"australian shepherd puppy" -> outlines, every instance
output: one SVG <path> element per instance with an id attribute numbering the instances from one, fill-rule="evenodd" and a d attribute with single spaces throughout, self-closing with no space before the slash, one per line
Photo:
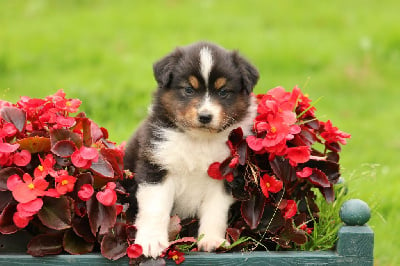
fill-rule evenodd
<path id="1" fill-rule="evenodd" d="M 234 200 L 223 181 L 210 178 L 207 173 L 210 163 L 223 161 L 230 153 L 226 143 L 230 131 L 238 127 L 249 133 L 256 113 L 256 103 L 251 93 L 259 77 L 258 71 L 246 60 L 234 51 L 228 51 L 212 43 L 201 42 L 184 47 L 180 47 L 154 64 L 154 73 L 158 86 L 148 116 L 128 143 L 124 160 L 126 168 L 134 172 L 138 185 L 136 196 L 138 208 L 135 224 L 137 228 L 136 243 L 141 245 L 145 256 L 158 257 L 168 245 L 168 229 L 170 216 L 177 214 L 180 218 L 195 217 L 199 218 L 199 227 L 198 234 L 203 236 L 198 244 L 200 250 L 213 251 L 224 242 L 229 209 Z"/>

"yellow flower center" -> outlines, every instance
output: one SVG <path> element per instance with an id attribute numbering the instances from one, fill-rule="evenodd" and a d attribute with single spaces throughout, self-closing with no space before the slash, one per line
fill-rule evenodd
<path id="1" fill-rule="evenodd" d="M 28 188 L 32 190 L 36 187 L 33 185 L 35 184 L 31 183 L 29 185 L 28 183 Z"/>
<path id="2" fill-rule="evenodd" d="M 68 180 L 62 180 L 61 185 L 67 185 L 68 184 Z"/>
<path id="3" fill-rule="evenodd" d="M 268 188 L 271 186 L 269 182 L 267 182 L 266 185 L 267 189 Z"/>
<path id="4" fill-rule="evenodd" d="M 41 165 L 39 165 L 38 168 L 38 170 L 42 172 L 44 169 L 45 168 Z"/>
<path id="5" fill-rule="evenodd" d="M 172 259 L 175 261 L 179 259 L 179 256 L 178 255 L 174 255 L 173 257 L 172 255 Z"/>
<path id="6" fill-rule="evenodd" d="M 276 127 L 272 126 L 270 130 L 273 134 L 274 133 L 277 131 Z"/>
<path id="7" fill-rule="evenodd" d="M 66 104 L 67 107 L 69 107 L 73 104 L 69 101 L 67 101 Z"/>

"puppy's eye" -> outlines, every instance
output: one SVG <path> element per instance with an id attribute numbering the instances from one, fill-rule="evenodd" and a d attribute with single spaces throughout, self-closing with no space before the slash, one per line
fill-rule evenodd
<path id="1" fill-rule="evenodd" d="M 225 98 L 229 96 L 230 93 L 231 92 L 225 89 L 221 89 L 218 91 L 218 95 L 222 98 Z"/>
<path id="2" fill-rule="evenodd" d="M 188 96 L 192 96 L 195 92 L 194 88 L 189 86 L 187 88 L 186 86 L 183 90 L 184 94 Z"/>

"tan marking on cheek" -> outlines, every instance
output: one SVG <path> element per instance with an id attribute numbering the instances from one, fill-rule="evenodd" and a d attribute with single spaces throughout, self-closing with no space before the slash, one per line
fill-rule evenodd
<path id="1" fill-rule="evenodd" d="M 199 103 L 199 99 L 193 99 L 184 107 L 178 110 L 176 120 L 186 127 L 192 127 L 196 125 L 198 118 L 197 119 L 198 113 L 198 111 L 196 107 L 197 107 Z"/>
<path id="2" fill-rule="evenodd" d="M 220 78 L 219 78 L 215 81 L 214 85 L 215 89 L 218 89 L 216 90 L 223 88 L 221 87 L 225 86 L 227 81 L 226 78 L 222 77 Z"/>
<path id="3" fill-rule="evenodd" d="M 199 87 L 199 83 L 198 79 L 194 76 L 190 75 L 192 76 L 189 76 L 189 82 L 192 87 L 196 89 L 200 88 Z"/>

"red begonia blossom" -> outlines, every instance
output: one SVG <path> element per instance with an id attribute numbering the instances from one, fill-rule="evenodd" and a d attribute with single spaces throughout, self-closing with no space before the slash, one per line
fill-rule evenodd
<path id="1" fill-rule="evenodd" d="M 297 212 L 297 205 L 295 201 L 293 200 L 287 200 L 287 204 L 283 211 L 284 211 L 284 218 L 287 219 L 292 218 Z"/>
<path id="2" fill-rule="evenodd" d="M 53 167 L 56 163 L 56 161 L 52 154 L 47 154 L 44 160 L 39 156 L 39 161 L 40 159 L 41 164 L 35 168 L 34 173 L 35 178 L 39 178 L 39 177 L 43 178 L 50 174 L 50 175 L 54 177 L 56 176 L 56 172 Z"/>
<path id="3" fill-rule="evenodd" d="M 282 181 L 278 180 L 274 177 L 267 174 L 264 174 L 260 179 L 260 186 L 265 197 L 268 198 L 269 198 L 269 192 L 276 193 L 282 190 L 283 186 L 283 185 Z"/>
<path id="4" fill-rule="evenodd" d="M 94 192 L 94 189 L 92 185 L 88 184 L 85 184 L 81 186 L 78 192 L 78 196 L 82 201 L 86 201 L 90 199 L 92 196 Z"/>
<path id="5" fill-rule="evenodd" d="M 56 120 L 57 126 L 61 127 L 65 127 L 69 128 L 75 125 L 76 121 L 75 118 L 71 117 L 57 116 Z"/>
<path id="6" fill-rule="evenodd" d="M 13 221 L 15 225 L 19 228 L 25 228 L 33 218 L 32 216 L 28 217 L 22 216 L 20 212 L 15 212 L 13 216 Z"/>
<path id="7" fill-rule="evenodd" d="M 183 263 L 185 260 L 184 253 L 182 252 L 180 252 L 173 248 L 173 249 L 168 250 L 167 254 L 167 258 L 170 259 L 172 259 L 177 265 Z"/>
<path id="8" fill-rule="evenodd" d="M 74 188 L 75 183 L 77 179 L 76 177 L 68 175 L 68 172 L 66 171 L 59 171 L 62 173 L 56 177 L 55 178 L 56 186 L 56 190 L 59 194 L 63 195 L 67 193 L 68 192 L 72 192 Z"/>
<path id="9" fill-rule="evenodd" d="M 28 165 L 28 164 L 31 160 L 31 154 L 30 152 L 26 150 L 22 150 L 21 152 L 18 152 L 13 155 L 13 161 L 15 165 L 20 166 L 24 166 Z"/>
<path id="10" fill-rule="evenodd" d="M 105 189 L 102 191 L 97 192 L 96 197 L 98 201 L 102 204 L 106 206 L 111 206 L 115 204 L 117 199 L 117 195 L 115 191 L 116 185 L 116 184 L 112 182 L 108 182 Z"/>
<path id="11" fill-rule="evenodd" d="M 207 172 L 210 177 L 217 180 L 221 180 L 225 179 L 229 182 L 232 182 L 234 178 L 233 174 L 231 172 L 224 176 L 221 172 L 220 169 L 221 163 L 217 162 L 213 162 L 209 167 Z"/>
<path id="12" fill-rule="evenodd" d="M 91 167 L 92 162 L 97 162 L 98 160 L 98 152 L 96 148 L 94 148 L 82 146 L 80 149 L 75 151 L 71 156 L 71 160 L 73 164 L 77 167 L 83 168 L 87 169 Z"/>
<path id="13" fill-rule="evenodd" d="M 19 203 L 17 206 L 17 211 L 19 212 L 19 216 L 22 217 L 30 217 L 34 215 L 39 212 L 43 205 L 43 201 L 41 198 L 37 198 L 27 203 Z"/>
<path id="14" fill-rule="evenodd" d="M 308 167 L 304 167 L 301 171 L 297 171 L 296 173 L 297 177 L 302 178 L 307 178 L 311 175 L 313 171 L 312 168 Z"/>
<path id="15" fill-rule="evenodd" d="M 37 197 L 45 195 L 45 191 L 49 184 L 47 181 L 42 178 L 36 178 L 32 179 L 32 177 L 28 173 L 24 173 L 22 180 L 18 175 L 13 175 L 8 178 L 7 182 L 7 186 L 10 191 L 12 191 L 12 194 L 15 200 L 21 203 L 26 203 L 31 201 L 37 198 Z"/>
<path id="16" fill-rule="evenodd" d="M 131 244 L 127 249 L 127 256 L 132 259 L 135 259 L 139 257 L 143 254 L 143 249 L 141 245 L 137 244 Z"/>
<path id="17" fill-rule="evenodd" d="M 286 153 L 286 158 L 289 159 L 289 163 L 293 166 L 297 166 L 298 163 L 303 163 L 307 162 L 310 158 L 311 153 L 309 147 L 305 146 L 301 146 L 299 147 L 295 147 L 287 148 Z"/>
<path id="18" fill-rule="evenodd" d="M 69 113 L 73 113 L 77 112 L 82 102 L 80 100 L 76 99 L 72 99 L 58 98 L 55 103 L 55 107 L 61 110 L 64 110 Z"/>
<path id="19" fill-rule="evenodd" d="M 352 136 L 349 134 L 339 130 L 338 128 L 333 126 L 331 121 L 329 120 L 326 122 L 320 122 L 320 124 L 323 128 L 325 130 L 321 133 L 321 137 L 324 138 L 327 143 L 334 143 L 338 142 L 345 146 L 346 142 L 346 138 L 350 138 Z"/>
<path id="20" fill-rule="evenodd" d="M 306 223 L 303 223 L 299 228 L 304 231 L 308 234 L 311 234 L 314 228 L 309 228 Z"/>
<path id="21" fill-rule="evenodd" d="M 0 131 L 0 138 L 9 137 L 13 137 L 18 131 L 14 124 L 10 123 L 4 123 Z"/>

